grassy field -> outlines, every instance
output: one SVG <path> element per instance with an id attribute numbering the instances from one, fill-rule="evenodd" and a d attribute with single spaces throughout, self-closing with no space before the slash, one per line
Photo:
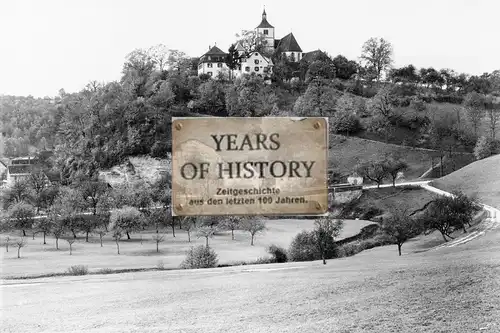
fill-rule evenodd
<path id="1" fill-rule="evenodd" d="M 37 235 L 34 240 L 28 236 L 28 245 L 21 249 L 21 258 L 17 259 L 17 248 L 11 245 L 8 254 L 5 250 L 5 235 L 1 235 L 0 277 L 32 275 L 63 272 L 72 265 L 87 265 L 90 271 L 105 268 L 115 269 L 132 268 L 153 268 L 157 266 L 158 262 L 162 261 L 165 268 L 177 268 L 184 258 L 189 247 L 205 243 L 205 238 L 196 239 L 196 235 L 192 234 L 190 243 L 187 234 L 184 230 L 176 230 L 176 238 L 172 236 L 171 231 L 167 230 L 164 242 L 159 245 L 160 253 L 156 252 L 156 245 L 151 238 L 153 232 L 131 235 L 132 240 L 121 240 L 120 245 L 120 255 L 117 254 L 116 244 L 109 236 L 105 237 L 103 247 L 100 246 L 98 237 L 92 237 L 87 244 L 82 236 L 73 246 L 72 256 L 69 252 L 69 244 L 63 240 L 59 240 L 59 252 L 55 247 L 55 239 L 47 236 L 47 244 L 43 246 L 43 236 Z M 267 222 L 268 231 L 255 237 L 255 246 L 250 246 L 250 233 L 241 231 L 235 231 L 235 241 L 231 240 L 231 233 L 224 231 L 208 241 L 210 245 L 218 254 L 220 264 L 245 261 L 254 261 L 261 257 L 267 257 L 266 247 L 274 244 L 287 248 L 296 234 L 303 230 L 309 230 L 313 228 L 314 220 L 271 220 Z M 339 239 L 353 236 L 359 232 L 361 228 L 373 222 L 357 220 L 346 220 L 344 228 Z"/>
<path id="2" fill-rule="evenodd" d="M 435 195 L 430 192 L 418 187 L 410 187 L 404 188 L 398 187 L 394 188 L 390 187 L 384 188 L 363 190 L 363 194 L 358 200 L 355 206 L 350 212 L 356 216 L 362 216 L 374 208 L 377 208 L 385 213 L 391 208 L 402 204 L 407 205 L 410 209 L 415 210 L 421 208 L 428 202 L 434 199 Z"/>
<path id="3" fill-rule="evenodd" d="M 406 161 L 410 165 L 410 169 L 405 174 L 406 180 L 416 179 L 431 167 L 432 163 L 432 157 L 435 153 L 431 151 L 427 151 L 378 142 L 353 137 L 331 136 L 330 142 L 331 146 L 329 153 L 331 166 L 338 166 L 342 173 L 348 173 L 352 172 L 355 165 L 360 161 L 372 160 L 382 156 L 387 153 L 391 153 L 400 154 Z M 438 160 L 434 158 L 434 165 Z"/>
<path id="4" fill-rule="evenodd" d="M 433 181 L 433 186 L 446 191 L 460 190 L 469 195 L 475 196 L 483 203 L 500 209 L 500 155 L 496 155 L 491 157 L 475 162 L 457 171 L 437 180 Z"/>
<path id="5" fill-rule="evenodd" d="M 54 278 L 19 281 L 2 281 L 0 288 L 3 301 L 0 307 L 4 320 L 2 326 L 4 332 L 214 332 L 333 332 L 344 333 L 379 332 L 383 333 L 400 332 L 432 333 L 436 332 L 500 332 L 500 234 L 492 232 L 481 238 L 461 246 L 399 256 L 393 245 L 365 251 L 353 257 L 328 261 L 327 265 L 315 262 L 244 266 L 201 270 L 169 271 Z"/>

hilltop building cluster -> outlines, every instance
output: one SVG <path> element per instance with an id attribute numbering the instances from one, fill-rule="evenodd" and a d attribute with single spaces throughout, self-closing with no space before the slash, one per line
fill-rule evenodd
<path id="1" fill-rule="evenodd" d="M 275 38 L 275 27 L 268 22 L 265 9 L 262 14 L 262 18 L 261 22 L 255 29 L 256 35 L 261 36 L 263 49 L 269 54 L 278 53 L 285 55 L 292 61 L 298 62 L 309 54 L 318 51 L 304 53 L 298 43 L 295 37 L 291 32 L 280 39 Z M 251 52 L 247 52 L 238 41 L 236 48 L 238 55 L 238 65 L 236 69 L 232 71 L 232 77 L 238 77 L 244 74 L 250 74 L 254 73 L 267 79 L 272 74 L 274 65 L 271 58 L 257 51 Z M 198 66 L 198 75 L 205 74 L 216 78 L 221 73 L 228 73 L 230 70 L 226 63 L 227 53 L 223 51 L 216 46 L 209 46 L 209 50 L 204 54 L 200 58 Z"/>

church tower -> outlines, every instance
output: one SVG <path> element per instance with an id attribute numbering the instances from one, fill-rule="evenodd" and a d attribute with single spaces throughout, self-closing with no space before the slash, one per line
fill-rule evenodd
<path id="1" fill-rule="evenodd" d="M 267 21 L 267 15 L 265 10 L 264 8 L 262 15 L 262 19 L 261 23 L 257 26 L 256 30 L 258 34 L 264 37 L 265 49 L 270 52 L 272 53 L 274 51 L 275 35 L 275 30 L 273 26 Z"/>

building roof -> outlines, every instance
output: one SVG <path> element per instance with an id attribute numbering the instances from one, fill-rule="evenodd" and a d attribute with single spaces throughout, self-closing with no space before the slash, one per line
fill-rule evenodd
<path id="1" fill-rule="evenodd" d="M 8 170 L 9 174 L 13 175 L 22 174 L 27 174 L 31 172 L 32 170 L 32 165 L 26 164 L 21 164 L 17 165 L 10 165 L 8 166 Z"/>
<path id="2" fill-rule="evenodd" d="M 7 168 L 7 166 L 4 162 L 0 160 L 0 166 L 2 166 L 6 168 Z"/>
<path id="3" fill-rule="evenodd" d="M 320 55 L 325 53 L 319 49 L 317 50 L 308 52 L 303 54 L 302 59 L 304 61 L 308 61 L 312 62 Z"/>
<path id="4" fill-rule="evenodd" d="M 256 28 L 274 28 L 267 20 L 267 15 L 264 8 L 264 10 L 262 16 L 262 20 L 258 27 Z"/>
<path id="5" fill-rule="evenodd" d="M 299 45 L 294 36 L 292 32 L 281 39 L 278 45 L 278 50 L 279 48 L 281 52 L 302 52 L 302 50 Z"/>
<path id="6" fill-rule="evenodd" d="M 208 52 L 206 52 L 203 56 L 209 55 L 220 56 L 224 56 L 228 53 L 226 53 L 216 46 L 214 46 L 210 48 Z"/>
<path id="7" fill-rule="evenodd" d="M 46 171 L 44 172 L 48 179 L 52 182 L 56 182 L 61 180 L 61 173 L 57 171 Z"/>

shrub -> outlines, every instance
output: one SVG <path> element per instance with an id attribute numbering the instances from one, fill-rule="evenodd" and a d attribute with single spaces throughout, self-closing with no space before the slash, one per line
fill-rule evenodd
<path id="1" fill-rule="evenodd" d="M 163 260 L 159 260 L 157 263 L 157 269 L 160 270 L 164 270 L 165 268 L 165 266 Z"/>
<path id="2" fill-rule="evenodd" d="M 273 244 L 273 245 L 270 246 L 267 251 L 272 257 L 273 261 L 277 263 L 282 263 L 287 262 L 288 259 L 286 250 L 284 248 L 277 246 Z"/>
<path id="3" fill-rule="evenodd" d="M 291 244 L 288 252 L 288 256 L 290 261 L 311 261 L 319 259 L 318 251 L 316 247 L 313 233 L 308 231 L 303 231 L 296 235 Z"/>
<path id="4" fill-rule="evenodd" d="M 318 247 L 318 242 L 315 235 L 315 231 L 306 231 L 304 230 L 295 236 L 292 242 L 288 251 L 288 261 L 311 261 L 318 260 L 322 259 Z M 334 240 L 333 235 L 325 242 L 325 251 L 324 255 L 325 259 L 331 259 L 337 257 L 337 249 L 338 247 Z"/>
<path id="5" fill-rule="evenodd" d="M 99 274 L 112 274 L 114 272 L 113 269 L 107 268 L 104 268 L 100 269 L 96 272 Z"/>
<path id="6" fill-rule="evenodd" d="M 203 245 L 200 245 L 196 247 L 191 247 L 186 256 L 185 260 L 181 264 L 181 268 L 185 269 L 189 269 L 208 268 L 216 267 L 218 262 L 218 257 L 214 250 L 207 246 Z"/>
<path id="7" fill-rule="evenodd" d="M 72 275 L 76 276 L 83 275 L 87 275 L 88 273 L 88 267 L 83 265 L 74 265 L 74 266 L 69 267 L 67 271 L 68 275 Z"/>

